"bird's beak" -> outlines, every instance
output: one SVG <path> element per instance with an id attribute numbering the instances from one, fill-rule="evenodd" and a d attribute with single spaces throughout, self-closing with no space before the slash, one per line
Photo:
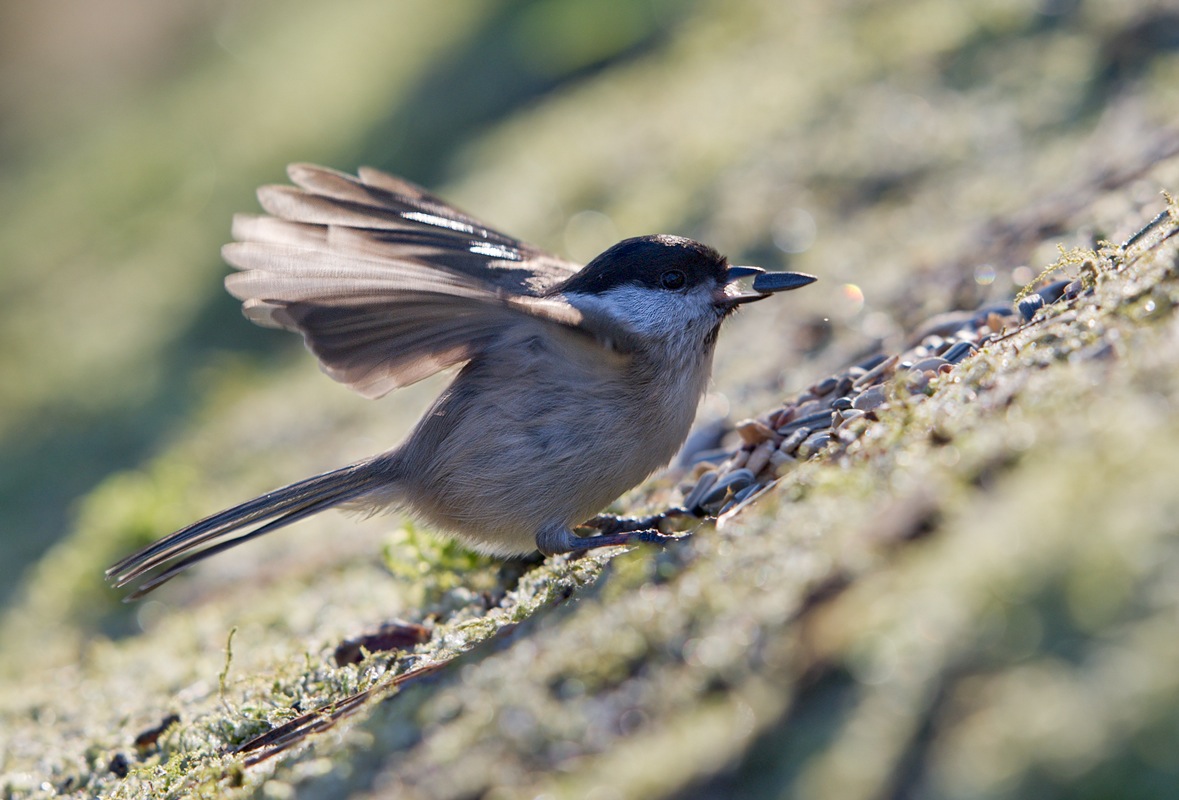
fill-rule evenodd
<path id="1" fill-rule="evenodd" d="M 718 299 L 718 306 L 728 309 L 732 309 L 739 305 L 764 299 L 777 292 L 800 288 L 814 282 L 818 278 L 803 273 L 787 272 L 768 272 L 762 268 L 750 266 L 730 266 L 726 272 L 724 284 L 721 288 L 722 295 Z M 738 280 L 754 276 L 753 292 L 743 292 L 735 285 Z"/>

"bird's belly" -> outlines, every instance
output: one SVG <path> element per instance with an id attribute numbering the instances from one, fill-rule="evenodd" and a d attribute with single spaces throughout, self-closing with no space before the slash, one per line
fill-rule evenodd
<path id="1" fill-rule="evenodd" d="M 591 415 L 577 413 L 575 401 L 565 409 L 535 409 L 533 414 L 520 414 L 520 406 L 510 420 L 496 422 L 492 415 L 465 416 L 456 433 L 447 439 L 429 471 L 422 475 L 421 491 L 413 492 L 409 504 L 430 523 L 451 531 L 478 548 L 499 553 L 523 553 L 535 550 L 535 535 L 541 527 L 553 524 L 574 525 L 594 515 L 670 460 L 685 437 L 694 411 L 654 420 L 632 408 Z M 466 443 L 460 453 L 452 446 L 455 442 Z"/>
<path id="2" fill-rule="evenodd" d="M 454 533 L 476 548 L 497 553 L 524 553 L 536 550 L 535 536 L 543 527 L 578 524 L 596 513 L 670 460 L 687 435 L 708 374 L 709 361 L 697 359 L 680 369 L 657 369 L 586 346 L 575 338 L 565 342 L 551 337 L 526 340 L 468 365 L 403 446 L 406 464 L 415 465 L 408 477 L 404 502 L 425 521 Z"/>

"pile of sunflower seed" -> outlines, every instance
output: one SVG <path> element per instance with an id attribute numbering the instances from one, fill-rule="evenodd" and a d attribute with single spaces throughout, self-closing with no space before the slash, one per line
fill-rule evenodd
<path id="1" fill-rule="evenodd" d="M 893 404 L 905 396 L 908 403 L 918 402 L 933 392 L 932 381 L 947 374 L 989 342 L 1031 320 L 1044 306 L 1071 300 L 1086 290 L 1080 280 L 1051 283 L 1013 305 L 989 305 L 976 311 L 950 312 L 934 317 L 918 328 L 905 352 L 891 355 L 877 353 L 811 386 L 764 414 L 735 424 L 738 439 L 731 447 L 696 453 L 689 472 L 679 488 L 684 498 L 683 508 L 696 517 L 719 517 L 739 507 L 772 485 L 800 461 L 837 453 L 859 438 Z"/>

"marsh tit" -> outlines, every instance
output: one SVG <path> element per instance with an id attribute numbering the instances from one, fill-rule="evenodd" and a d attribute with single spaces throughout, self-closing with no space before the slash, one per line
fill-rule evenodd
<path id="1" fill-rule="evenodd" d="M 131 598 L 143 595 L 198 561 L 331 507 L 370 511 L 397 507 L 479 551 L 501 555 L 556 554 L 669 537 L 655 529 L 622 530 L 581 537 L 572 529 L 667 463 L 685 440 L 708 381 L 719 327 L 741 305 L 813 282 L 812 276 L 731 265 L 711 247 L 678 236 L 652 235 L 623 240 L 581 267 L 494 230 L 403 179 L 367 168 L 353 176 L 310 165 L 290 166 L 292 186 L 265 186 L 257 193 L 266 215 L 238 215 L 223 258 L 237 270 L 225 282 L 251 322 L 299 332 L 327 375 L 371 399 L 450 367 L 460 367 L 456 376 L 402 444 L 385 453 L 285 486 L 191 524 L 118 562 L 106 574 L 119 586 L 142 580 Z M 737 280 L 758 276 L 752 292 L 740 290 Z"/>

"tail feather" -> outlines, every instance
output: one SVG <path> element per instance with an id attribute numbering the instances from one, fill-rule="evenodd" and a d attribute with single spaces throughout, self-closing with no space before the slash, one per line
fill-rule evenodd
<path id="1" fill-rule="evenodd" d="M 107 570 L 107 577 L 118 588 L 141 579 L 157 568 L 168 565 L 163 571 L 145 581 L 127 597 L 128 601 L 140 598 L 193 564 L 232 547 L 329 508 L 357 498 L 374 488 L 374 480 L 380 473 L 371 461 L 365 461 L 315 476 L 289 485 L 197 521 L 122 559 Z M 200 548 L 224 536 L 259 522 L 265 523 L 252 531 Z"/>

